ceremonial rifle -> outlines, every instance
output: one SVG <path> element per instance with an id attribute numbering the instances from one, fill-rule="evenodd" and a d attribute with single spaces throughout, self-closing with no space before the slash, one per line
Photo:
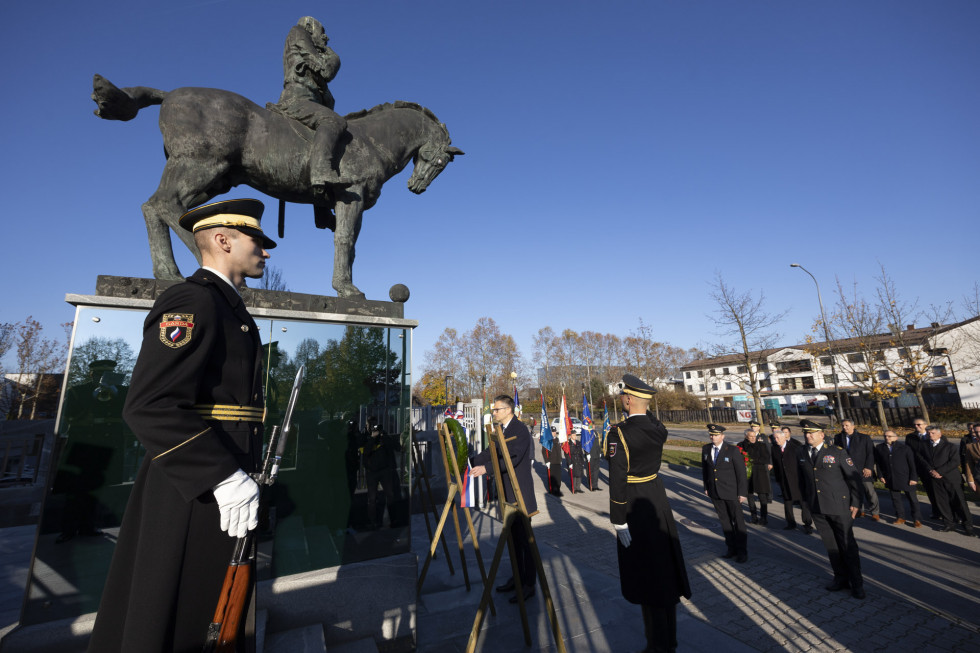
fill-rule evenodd
<path id="1" fill-rule="evenodd" d="M 236 538 L 233 554 L 227 570 L 213 619 L 209 626 L 203 649 L 203 653 L 235 653 L 238 634 L 250 595 L 252 580 L 252 566 L 255 556 L 254 538 L 255 532 L 253 528 L 244 537 Z M 282 457 L 291 428 L 293 413 L 305 373 L 305 365 L 301 365 L 297 372 L 281 427 L 274 425 L 260 473 L 251 475 L 261 488 L 273 485 L 278 474 Z"/>

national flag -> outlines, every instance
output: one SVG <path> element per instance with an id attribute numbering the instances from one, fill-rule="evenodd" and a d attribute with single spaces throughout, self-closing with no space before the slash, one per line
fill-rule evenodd
<path id="1" fill-rule="evenodd" d="M 515 414 L 519 415 L 522 411 L 522 407 L 518 395 L 518 389 L 515 381 L 514 396 L 515 410 Z"/>
<path id="2" fill-rule="evenodd" d="M 542 391 L 541 396 L 541 423 L 540 442 L 543 447 L 550 451 L 553 445 L 553 435 L 549 424 L 548 417 L 545 406 L 545 401 Z"/>
<path id="3" fill-rule="evenodd" d="M 478 502 L 479 492 L 476 490 L 478 477 L 471 477 L 472 466 L 468 463 L 464 476 L 460 490 L 460 507 L 465 508 L 478 507 Z"/>
<path id="4" fill-rule="evenodd" d="M 452 407 L 447 405 L 447 406 L 444 412 L 444 416 L 448 418 L 454 418 L 454 412 L 452 408 Z"/>
<path id="5" fill-rule="evenodd" d="M 568 437 L 573 431 L 570 419 L 566 406 L 566 399 L 563 392 L 560 408 L 558 428 L 557 430 L 558 440 L 561 445 L 563 451 L 568 455 Z"/>
<path id="6" fill-rule="evenodd" d="M 586 454 L 590 454 L 595 441 L 594 426 L 589 405 L 585 394 L 583 391 L 582 434 L 582 446 L 583 450 Z"/>

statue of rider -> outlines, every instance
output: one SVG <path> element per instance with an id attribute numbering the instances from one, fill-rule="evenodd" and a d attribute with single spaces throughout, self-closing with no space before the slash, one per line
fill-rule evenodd
<path id="1" fill-rule="evenodd" d="M 353 182 L 341 176 L 334 160 L 334 153 L 338 140 L 347 130 L 346 120 L 334 111 L 335 101 L 328 88 L 328 83 L 334 79 L 340 67 L 340 58 L 327 44 L 329 40 L 321 23 L 313 17 L 306 16 L 290 29 L 286 39 L 283 56 L 284 74 L 283 90 L 277 104 L 268 103 L 267 108 L 300 122 L 315 131 L 310 160 L 310 182 L 315 197 L 325 198 L 327 186 L 348 186 Z"/>

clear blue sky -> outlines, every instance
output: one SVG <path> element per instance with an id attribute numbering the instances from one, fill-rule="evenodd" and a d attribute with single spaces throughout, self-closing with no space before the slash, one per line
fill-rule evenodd
<path id="1" fill-rule="evenodd" d="M 707 285 L 717 269 L 739 290 L 765 290 L 772 311 L 791 311 L 781 330 L 787 343 L 802 340 L 818 311 L 812 281 L 788 264 L 799 261 L 818 277 L 828 305 L 836 274 L 870 290 L 881 261 L 905 296 L 926 304 L 959 299 L 976 281 L 980 190 L 980 1 L 864 0 L 515 1 L 311 2 L 105 0 L 100 2 L 5 2 L 0 12 L 2 79 L 3 288 L 0 321 L 16 321 L 32 314 L 58 336 L 57 324 L 73 318 L 65 293 L 93 294 L 96 275 L 152 276 L 140 206 L 155 190 L 164 161 L 155 107 L 126 123 L 99 120 L 89 97 L 93 72 L 121 86 L 204 86 L 234 90 L 261 104 L 278 98 L 282 80 L 282 44 L 288 29 L 304 14 L 320 18 L 344 64 L 331 88 L 343 113 L 398 99 L 420 102 L 447 124 L 455 144 L 465 151 L 421 197 L 405 189 L 408 169 L 389 183 L 377 206 L 365 214 L 353 279 L 370 299 L 386 299 L 390 285 L 404 282 L 413 292 L 405 316 L 420 320 L 413 344 L 417 363 L 446 326 L 468 331 L 479 316 L 491 315 L 530 357 L 531 337 L 542 326 L 625 334 L 643 319 L 660 339 L 683 348 L 716 340 Z M 310 207 L 289 208 L 285 238 L 272 254 L 291 291 L 331 294 L 332 233 L 315 230 Z M 182 272 L 193 272 L 193 257 L 177 242 Z M 268 202 L 269 229 L 274 232 L 275 202 Z M 241 186 L 225 197 L 257 196 Z"/>

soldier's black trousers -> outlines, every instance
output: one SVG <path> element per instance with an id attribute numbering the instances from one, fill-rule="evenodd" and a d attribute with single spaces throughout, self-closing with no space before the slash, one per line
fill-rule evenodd
<path id="1" fill-rule="evenodd" d="M 858 546 L 853 533 L 853 520 L 850 515 L 842 516 L 814 514 L 813 517 L 815 525 L 827 550 L 835 580 L 841 583 L 848 583 L 852 589 L 863 588 L 863 578 L 861 572 Z"/>
<path id="2" fill-rule="evenodd" d="M 726 543 L 729 552 L 734 552 L 739 555 L 747 554 L 747 531 L 740 502 L 736 500 L 728 500 L 712 499 L 715 508 L 720 520 Z"/>

